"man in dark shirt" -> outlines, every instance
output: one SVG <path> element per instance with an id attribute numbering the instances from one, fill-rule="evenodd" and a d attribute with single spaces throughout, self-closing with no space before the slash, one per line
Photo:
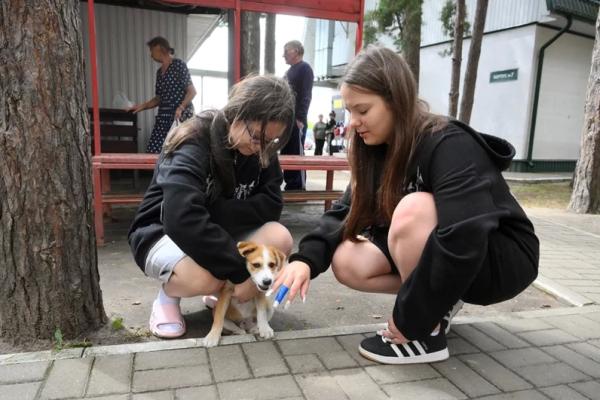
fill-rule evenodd
<path id="1" fill-rule="evenodd" d="M 281 149 L 281 154 L 287 154 L 304 155 L 304 143 L 307 127 L 307 114 L 311 100 L 314 75 L 311 66 L 303 60 L 304 49 L 302 44 L 298 41 L 294 40 L 285 44 L 283 56 L 286 62 L 290 67 L 286 73 L 285 77 L 294 91 L 296 96 L 296 101 L 295 114 L 296 122 L 293 126 L 291 136 L 286 146 Z M 305 171 L 284 171 L 285 190 L 305 190 Z"/>

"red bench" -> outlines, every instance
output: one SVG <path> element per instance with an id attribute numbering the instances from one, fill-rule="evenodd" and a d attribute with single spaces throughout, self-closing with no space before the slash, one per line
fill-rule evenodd
<path id="1" fill-rule="evenodd" d="M 132 153 L 103 153 L 92 157 L 92 162 L 94 186 L 94 198 L 95 226 L 97 242 L 100 245 L 104 244 L 104 208 L 112 204 L 137 204 L 141 201 L 143 194 L 137 193 L 118 194 L 106 193 L 104 189 L 110 186 L 108 171 L 112 169 L 117 170 L 153 170 L 158 158 L 158 154 Z M 325 210 L 330 207 L 332 202 L 341 196 L 342 191 L 333 189 L 334 171 L 349 170 L 349 165 L 346 158 L 326 156 L 304 156 L 280 155 L 279 160 L 283 170 L 317 170 L 326 171 L 326 181 L 324 190 L 288 191 L 283 193 L 284 201 L 289 202 L 312 201 L 325 201 Z"/>

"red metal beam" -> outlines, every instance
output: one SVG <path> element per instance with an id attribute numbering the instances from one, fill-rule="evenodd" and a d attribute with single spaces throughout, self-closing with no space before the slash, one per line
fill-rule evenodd
<path id="1" fill-rule="evenodd" d="M 251 1 L 241 0 L 242 11 L 264 12 L 269 13 L 295 15 L 323 19 L 354 22 L 358 22 L 360 18 L 360 0 L 315 1 L 279 1 L 275 0 L 269 1 Z"/>
<path id="2" fill-rule="evenodd" d="M 99 155 L 101 151 L 100 140 L 99 104 L 98 93 L 97 65 L 96 46 L 96 32 L 95 23 L 94 0 L 88 0 L 88 20 L 90 56 L 91 78 L 91 84 L 93 115 L 93 131 L 95 132 L 93 145 L 94 147 L 94 154 Z"/>
<path id="3" fill-rule="evenodd" d="M 237 82 L 241 79 L 241 11 L 241 7 L 240 0 L 235 0 L 234 19 L 234 70 L 234 81 Z"/>

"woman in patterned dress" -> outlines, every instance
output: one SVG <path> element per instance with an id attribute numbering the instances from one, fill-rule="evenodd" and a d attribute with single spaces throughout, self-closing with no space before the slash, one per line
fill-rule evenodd
<path id="1" fill-rule="evenodd" d="M 192 100 L 197 94 L 186 65 L 181 59 L 173 58 L 174 50 L 166 39 L 162 37 L 156 37 L 147 42 L 152 59 L 162 65 L 156 72 L 155 97 L 141 104 L 134 106 L 128 110 L 135 113 L 158 106 L 159 107 L 154 126 L 146 151 L 150 153 L 160 153 L 166 136 L 175 118 L 182 122 L 194 115 Z"/>

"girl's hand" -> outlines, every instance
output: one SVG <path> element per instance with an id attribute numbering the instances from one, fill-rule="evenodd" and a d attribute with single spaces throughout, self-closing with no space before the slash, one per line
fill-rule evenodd
<path id="1" fill-rule="evenodd" d="M 287 299 L 287 303 L 290 304 L 299 292 L 304 303 L 310 282 L 310 267 L 305 263 L 301 261 L 294 261 L 283 268 L 271 289 L 271 292 L 276 294 L 280 286 L 283 285 L 289 288 Z"/>
<path id="2" fill-rule="evenodd" d="M 399 331 L 394 322 L 392 317 L 388 321 L 388 328 L 382 331 L 381 332 L 382 336 L 388 338 L 392 343 L 397 344 L 401 344 L 406 343 L 410 341 Z"/>

